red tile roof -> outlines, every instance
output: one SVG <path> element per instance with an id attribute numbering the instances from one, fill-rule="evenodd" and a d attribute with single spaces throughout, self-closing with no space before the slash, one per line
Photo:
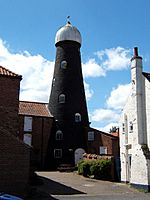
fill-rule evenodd
<path id="1" fill-rule="evenodd" d="M 24 101 L 20 101 L 19 104 L 19 114 L 22 115 L 38 116 L 45 117 L 53 117 L 49 111 L 48 108 L 48 104 L 46 103 L 32 102 Z"/>
<path id="2" fill-rule="evenodd" d="M 21 80 L 22 76 L 15 73 L 1 66 L 0 67 L 0 75 L 5 76 L 13 77 L 20 78 Z"/>

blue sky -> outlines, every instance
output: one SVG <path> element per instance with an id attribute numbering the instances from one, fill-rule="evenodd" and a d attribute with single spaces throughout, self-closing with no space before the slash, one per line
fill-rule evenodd
<path id="1" fill-rule="evenodd" d="M 0 0 L 0 65 L 24 76 L 21 85 L 21 90 L 20 99 L 23 100 L 48 102 L 51 84 L 51 80 L 53 73 L 53 68 L 55 57 L 55 47 L 54 43 L 56 31 L 66 23 L 66 16 L 71 15 L 71 23 L 78 28 L 82 36 L 82 45 L 81 50 L 83 71 L 90 121 L 92 122 L 91 126 L 108 131 L 110 127 L 117 124 L 122 109 L 124 105 L 130 89 L 130 60 L 133 51 L 133 47 L 138 46 L 140 54 L 143 58 L 144 71 L 149 71 L 150 61 L 150 11 L 149 13 L 150 4 L 149 0 L 68 0 L 13 0 Z"/>

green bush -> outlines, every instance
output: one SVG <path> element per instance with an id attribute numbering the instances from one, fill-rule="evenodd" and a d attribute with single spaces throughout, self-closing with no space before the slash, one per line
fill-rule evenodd
<path id="1" fill-rule="evenodd" d="M 111 160 L 83 160 L 78 163 L 78 173 L 81 175 L 85 176 L 85 177 L 93 175 L 95 177 L 93 178 L 105 180 L 110 180 L 111 178 Z"/>
<path id="2" fill-rule="evenodd" d="M 78 165 L 78 172 L 81 176 L 82 175 L 86 177 L 91 175 L 90 168 L 92 165 L 93 161 L 85 160 L 83 160 L 79 162 Z"/>
<path id="3" fill-rule="evenodd" d="M 95 177 L 93 178 L 105 180 L 110 180 L 111 178 L 111 160 L 97 160 L 97 162 L 96 160 L 90 168 L 90 172 L 92 176 L 93 175 Z"/>

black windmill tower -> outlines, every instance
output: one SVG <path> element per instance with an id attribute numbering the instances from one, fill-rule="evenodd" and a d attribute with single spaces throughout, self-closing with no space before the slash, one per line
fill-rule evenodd
<path id="1" fill-rule="evenodd" d="M 53 76 L 52 87 L 49 102 L 49 109 L 54 117 L 55 121 L 55 127 L 52 134 L 50 138 L 50 150 L 51 162 L 56 166 L 63 164 L 74 164 L 75 162 L 75 154 L 82 154 L 82 150 L 86 151 L 87 147 L 86 129 L 89 125 L 88 115 L 85 95 L 81 65 L 80 46 L 81 48 L 81 35 L 77 28 L 71 25 L 72 24 L 68 21 L 66 25 L 62 27 L 57 31 L 55 39 L 56 52 L 56 56 L 54 72 Z"/>

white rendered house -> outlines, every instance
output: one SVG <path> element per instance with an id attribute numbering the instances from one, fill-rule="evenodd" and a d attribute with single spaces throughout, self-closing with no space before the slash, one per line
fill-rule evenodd
<path id="1" fill-rule="evenodd" d="M 138 56 L 138 50 L 136 46 L 134 49 L 134 55 L 131 60 L 131 80 L 132 86 L 131 91 L 125 106 L 122 112 L 120 127 L 120 147 L 121 169 L 121 181 L 128 182 L 132 185 L 136 187 L 145 189 L 150 191 L 150 150 L 149 152 L 150 146 L 150 81 L 149 83 L 150 78 L 150 74 L 142 72 L 142 57 Z"/>

